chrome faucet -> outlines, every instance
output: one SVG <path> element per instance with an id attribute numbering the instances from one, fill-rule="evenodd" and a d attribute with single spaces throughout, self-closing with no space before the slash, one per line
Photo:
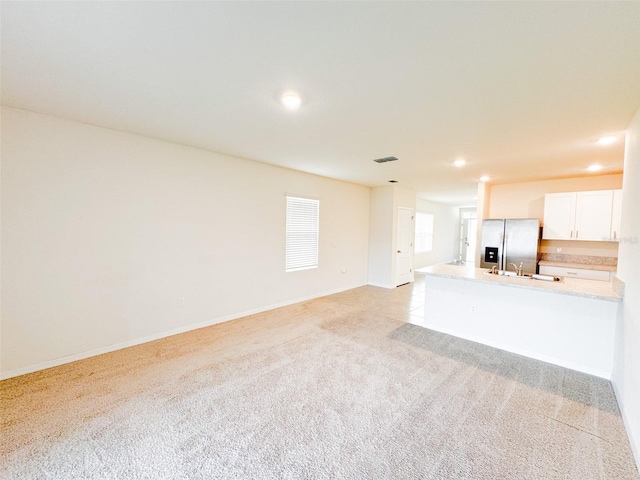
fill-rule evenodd
<path id="1" fill-rule="evenodd" d="M 523 266 L 523 261 L 522 263 L 521 261 L 520 266 L 518 266 L 514 263 L 511 263 L 512 266 L 513 264 L 517 276 L 522 276 L 524 275 Z"/>

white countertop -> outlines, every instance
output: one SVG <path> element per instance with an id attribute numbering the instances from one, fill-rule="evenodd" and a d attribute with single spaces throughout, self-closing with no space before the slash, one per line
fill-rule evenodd
<path id="1" fill-rule="evenodd" d="M 621 302 L 622 298 L 615 292 L 610 282 L 572 278 L 564 278 L 559 282 L 544 281 L 528 278 L 493 275 L 486 274 L 488 269 L 475 268 L 471 267 L 443 264 L 437 264 L 420 271 L 426 275 L 452 278 L 467 281 L 490 283 L 502 286 L 547 291 L 562 294 L 617 302 Z"/>

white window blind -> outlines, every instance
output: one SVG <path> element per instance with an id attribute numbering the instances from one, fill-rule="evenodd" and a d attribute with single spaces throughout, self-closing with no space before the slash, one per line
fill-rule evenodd
<path id="1" fill-rule="evenodd" d="M 299 197 L 286 196 L 286 263 L 285 268 L 286 272 L 309 269 L 318 267 L 319 226 L 319 200 Z"/>
<path id="2" fill-rule="evenodd" d="M 432 214 L 428 213 L 418 212 L 416 214 L 415 229 L 415 252 L 417 253 L 433 251 L 433 222 L 434 218 Z"/>

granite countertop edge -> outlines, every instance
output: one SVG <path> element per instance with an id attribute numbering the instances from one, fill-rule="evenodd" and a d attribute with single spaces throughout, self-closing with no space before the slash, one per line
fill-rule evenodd
<path id="1" fill-rule="evenodd" d="M 421 271 L 426 275 L 442 277 L 468 281 L 478 282 L 500 286 L 532 290 L 593 299 L 621 303 L 623 298 L 616 294 L 610 282 L 566 278 L 561 282 L 550 282 L 532 279 L 522 279 L 515 277 L 493 276 L 485 274 L 487 269 L 448 265 L 434 265 Z M 585 288 L 594 288 L 600 292 L 596 293 L 581 290 Z"/>

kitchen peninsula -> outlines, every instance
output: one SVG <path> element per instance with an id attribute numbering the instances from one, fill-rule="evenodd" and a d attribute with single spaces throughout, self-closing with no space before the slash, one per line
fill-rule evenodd
<path id="1" fill-rule="evenodd" d="M 613 363 L 613 352 L 617 313 L 622 300 L 621 287 L 614 289 L 612 282 L 566 278 L 559 282 L 551 282 L 523 277 L 509 277 L 486 274 L 487 269 L 441 264 L 425 268 L 425 308 L 424 327 L 576 370 L 610 379 Z"/>

